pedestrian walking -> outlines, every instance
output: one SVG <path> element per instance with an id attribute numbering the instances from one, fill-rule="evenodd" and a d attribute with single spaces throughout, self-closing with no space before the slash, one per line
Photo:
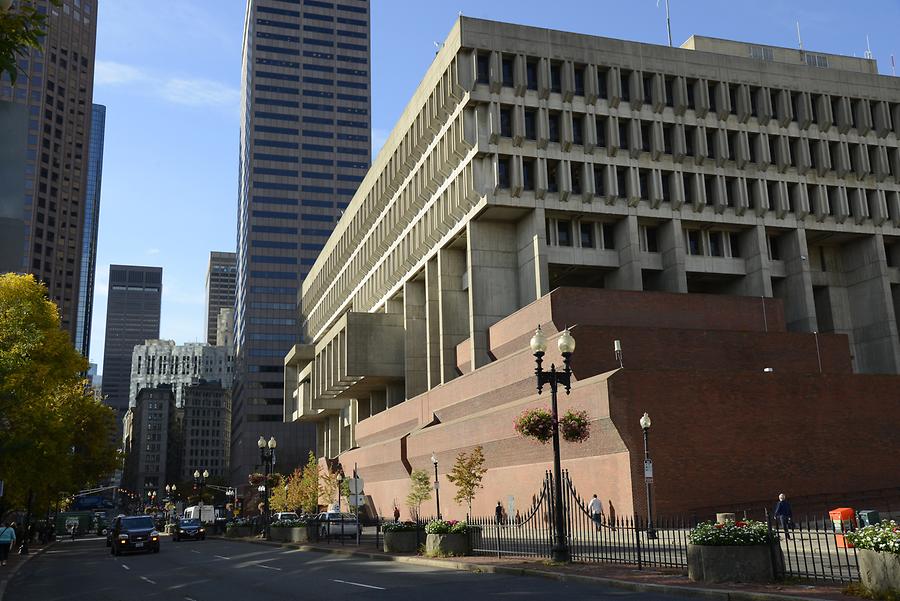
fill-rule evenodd
<path id="1" fill-rule="evenodd" d="M 0 528 L 0 566 L 4 566 L 6 565 L 10 549 L 16 543 L 16 538 L 15 523 L 9 523 L 5 526 Z"/>
<path id="2" fill-rule="evenodd" d="M 610 530 L 616 530 L 616 511 L 610 498 L 608 508 L 608 514 L 609 526 Z"/>
<path id="3" fill-rule="evenodd" d="M 598 498 L 597 494 L 594 494 L 589 506 L 589 511 L 592 519 L 596 526 L 597 530 L 600 530 L 603 518 L 603 511 L 602 502 Z"/>
<path id="4" fill-rule="evenodd" d="M 503 510 L 502 505 L 500 501 L 499 500 L 495 509 L 495 517 L 498 525 L 502 523 L 503 517 Z"/>
<path id="5" fill-rule="evenodd" d="M 70 539 L 71 541 L 75 541 L 77 532 L 77 528 L 78 526 L 77 522 L 73 522 L 71 525 L 70 530 Z"/>
<path id="6" fill-rule="evenodd" d="M 395 522 L 399 522 L 400 518 L 400 512 L 399 508 L 395 505 L 393 514 L 394 520 Z"/>
<path id="7" fill-rule="evenodd" d="M 773 516 L 777 524 L 784 530 L 785 538 L 786 540 L 791 538 L 789 533 L 789 529 L 793 527 L 792 510 L 790 503 L 788 502 L 784 493 L 780 493 L 773 512 Z"/>

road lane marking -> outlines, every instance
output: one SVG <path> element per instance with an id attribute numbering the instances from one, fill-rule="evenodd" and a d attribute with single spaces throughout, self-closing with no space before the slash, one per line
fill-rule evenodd
<path id="1" fill-rule="evenodd" d="M 346 584 L 349 585 L 367 588 L 381 590 L 386 590 L 386 588 L 370 585 L 365 584 L 346 581 L 334 579 L 332 579 L 333 582 Z"/>
<path id="2" fill-rule="evenodd" d="M 214 555 L 214 557 L 225 560 L 230 560 L 231 558 L 219 555 Z"/>
<path id="3" fill-rule="evenodd" d="M 130 567 L 124 564 L 121 564 L 124 569 L 129 570 L 130 570 Z"/>
<path id="4" fill-rule="evenodd" d="M 197 601 L 191 597 L 186 596 L 184 599 L 186 601 Z"/>
<path id="5" fill-rule="evenodd" d="M 272 570 L 282 571 L 282 568 L 264 565 L 262 564 L 256 564 L 257 567 L 259 567 Z"/>
<path id="6" fill-rule="evenodd" d="M 144 576 L 140 576 L 140 580 L 141 579 L 151 584 L 156 584 L 156 582 Z"/>
<path id="7" fill-rule="evenodd" d="M 200 551 L 193 549 L 190 551 L 194 553 L 200 554 Z"/>

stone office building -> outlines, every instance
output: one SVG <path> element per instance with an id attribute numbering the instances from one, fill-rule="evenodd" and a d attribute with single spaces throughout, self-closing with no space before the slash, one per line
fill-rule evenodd
<path id="1" fill-rule="evenodd" d="M 805 388 L 819 395 L 820 406 L 840 410 L 838 391 L 853 382 L 870 408 L 897 394 L 897 378 L 851 374 L 897 374 L 900 362 L 896 315 L 900 298 L 900 83 L 877 73 L 875 61 L 694 36 L 680 49 L 462 18 L 444 44 L 302 286 L 302 316 L 309 345 L 296 345 L 285 359 L 285 420 L 317 423 L 319 455 L 357 463 L 380 509 L 406 493 L 406 472 L 426 463 L 432 450 L 449 463 L 459 450 L 506 441 L 492 460 L 488 497 L 527 479 L 532 493 L 548 460 L 492 426 L 516 413 L 493 405 L 504 402 L 519 411 L 535 401 L 527 342 L 535 325 L 629 328 L 628 319 L 604 321 L 601 314 L 617 303 L 657 303 L 635 345 L 661 341 L 652 328 L 676 331 L 658 353 L 642 353 L 647 369 L 682 370 L 681 387 L 707 380 L 707 397 L 720 399 L 727 413 L 740 413 L 754 400 L 733 390 L 766 391 L 764 367 L 785 372 L 767 392 L 783 403 Z M 591 486 L 599 476 L 586 467 L 591 462 L 611 480 L 618 506 L 639 508 L 642 493 L 636 483 L 640 438 L 633 435 L 635 400 L 650 404 L 663 391 L 646 389 L 655 377 L 634 381 L 630 401 L 610 392 L 616 378 L 630 378 L 595 357 L 576 376 L 609 402 L 590 410 L 604 433 L 615 433 L 612 448 L 596 447 L 576 463 Z M 548 293 L 565 286 L 608 289 L 582 299 L 594 312 L 578 312 L 579 304 L 550 302 Z M 716 362 L 716 345 L 746 329 L 757 331 L 746 351 Z M 783 362 L 772 342 L 780 335 L 801 350 Z M 701 341 L 681 361 L 675 341 L 700 335 Z M 705 411 L 698 397 L 691 400 L 673 420 L 684 422 L 690 410 Z M 847 485 L 856 490 L 874 487 L 878 476 L 870 474 Z M 828 476 L 804 482 L 805 493 L 821 492 Z M 840 434 L 840 424 L 819 424 L 816 436 Z M 677 307 L 683 295 L 693 323 L 685 327 Z M 796 430 L 790 452 L 803 453 L 806 439 Z M 694 452 L 716 454 L 707 436 Z M 823 344 L 843 360 L 822 361 Z M 741 493 L 746 501 L 763 492 L 751 486 Z M 739 453 L 765 451 L 751 440 Z M 727 323 L 716 325 L 716 315 L 731 315 Z M 547 311 L 530 314 L 538 300 Z"/>

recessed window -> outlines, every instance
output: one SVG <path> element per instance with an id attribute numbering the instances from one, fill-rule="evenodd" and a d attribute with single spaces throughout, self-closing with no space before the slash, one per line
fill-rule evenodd
<path id="1" fill-rule="evenodd" d="M 477 83 L 487 84 L 489 81 L 489 55 L 485 53 L 481 53 L 477 55 Z"/>
<path id="2" fill-rule="evenodd" d="M 574 71 L 574 91 L 576 95 L 583 96 L 585 91 L 585 86 L 584 82 L 585 76 L 585 67 L 581 65 L 576 65 Z"/>
<path id="3" fill-rule="evenodd" d="M 572 122 L 573 124 L 573 143 L 579 145 L 583 145 L 583 136 L 584 118 L 580 115 L 573 116 Z"/>
<path id="4" fill-rule="evenodd" d="M 523 189 L 530 191 L 534 190 L 535 184 L 534 180 L 535 168 L 535 160 L 524 159 L 522 163 Z"/>
<path id="5" fill-rule="evenodd" d="M 498 160 L 498 187 L 502 189 L 510 189 L 510 164 L 511 160 L 510 157 L 500 157 Z"/>
<path id="6" fill-rule="evenodd" d="M 560 93 L 561 91 L 561 63 L 551 63 L 550 70 L 550 76 L 551 92 Z"/>
<path id="7" fill-rule="evenodd" d="M 554 142 L 560 142 L 561 118 L 561 113 L 557 112 L 549 112 L 549 141 Z"/>
<path id="8" fill-rule="evenodd" d="M 503 137 L 512 137 L 512 107 L 500 108 L 500 135 Z"/>
<path id="9" fill-rule="evenodd" d="M 643 252 L 651 252 L 655 253 L 658 252 L 658 229 L 654 226 L 640 226 L 640 247 Z"/>
<path id="10" fill-rule="evenodd" d="M 527 89 L 532 90 L 537 90 L 538 84 L 538 62 L 535 60 L 530 60 L 526 62 L 526 79 Z"/>
<path id="11" fill-rule="evenodd" d="M 689 229 L 685 230 L 686 248 L 688 254 L 693 255 L 702 255 L 701 231 L 697 230 Z"/>
<path id="12" fill-rule="evenodd" d="M 548 191 L 554 193 L 559 191 L 560 161 L 556 160 L 548 160 L 547 163 L 548 187 Z"/>
<path id="13" fill-rule="evenodd" d="M 604 185 L 604 178 L 603 174 L 604 166 L 595 164 L 593 168 L 594 186 L 595 190 L 595 194 L 599 196 L 603 196 L 605 192 Z"/>
<path id="14" fill-rule="evenodd" d="M 536 139 L 537 120 L 538 110 L 525 110 L 524 127 L 525 125 L 525 139 L 534 140 Z"/>
<path id="15" fill-rule="evenodd" d="M 583 189 L 582 178 L 583 180 L 582 167 L 580 164 L 576 163 L 571 165 L 571 172 L 572 192 L 575 194 L 581 194 Z"/>
<path id="16" fill-rule="evenodd" d="M 513 87 L 514 83 L 514 61 L 513 57 L 504 56 L 501 61 L 502 83 L 503 87 Z"/>
<path id="17" fill-rule="evenodd" d="M 556 220 L 557 230 L 557 237 L 558 245 L 563 246 L 572 246 L 571 229 L 571 222 L 567 220 Z"/>
<path id="18" fill-rule="evenodd" d="M 594 248 L 595 244 L 594 235 L 594 222 L 587 221 L 589 222 L 581 222 L 579 227 L 580 231 L 580 246 L 583 248 Z"/>

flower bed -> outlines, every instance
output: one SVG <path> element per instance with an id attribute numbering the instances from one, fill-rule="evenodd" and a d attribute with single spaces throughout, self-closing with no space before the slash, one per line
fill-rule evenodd
<path id="1" fill-rule="evenodd" d="M 469 533 L 470 528 L 466 523 L 454 520 L 449 521 L 435 520 L 425 526 L 426 538 L 426 554 L 436 556 L 460 556 L 470 554 Z"/>
<path id="2" fill-rule="evenodd" d="M 234 537 L 236 538 L 252 536 L 254 533 L 253 525 L 246 518 L 238 518 L 228 523 L 226 529 L 225 537 Z"/>
<path id="3" fill-rule="evenodd" d="M 296 520 L 280 520 L 273 522 L 270 526 L 269 535 L 270 539 L 283 542 L 296 542 L 300 543 L 311 542 L 316 542 L 318 539 L 318 531 L 316 523 L 306 520 L 298 519 Z"/>
<path id="4" fill-rule="evenodd" d="M 385 552 L 406 553 L 413 553 L 417 552 L 421 543 L 425 537 L 423 527 L 413 522 L 394 522 L 384 524 L 382 530 L 384 534 L 383 539 L 383 548 Z"/>
<path id="5" fill-rule="evenodd" d="M 848 533 L 847 538 L 858 550 L 858 557 L 861 580 L 864 587 L 875 596 L 884 597 L 900 594 L 900 526 L 894 521 L 884 520 L 878 524 L 869 525 L 855 532 Z"/>
<path id="6" fill-rule="evenodd" d="M 688 575 L 691 580 L 706 582 L 772 582 L 775 578 L 775 565 L 782 560 L 777 547 L 778 535 L 771 531 L 766 524 L 754 521 L 737 521 L 720 523 L 709 522 L 698 525 L 689 533 L 688 558 Z"/>

